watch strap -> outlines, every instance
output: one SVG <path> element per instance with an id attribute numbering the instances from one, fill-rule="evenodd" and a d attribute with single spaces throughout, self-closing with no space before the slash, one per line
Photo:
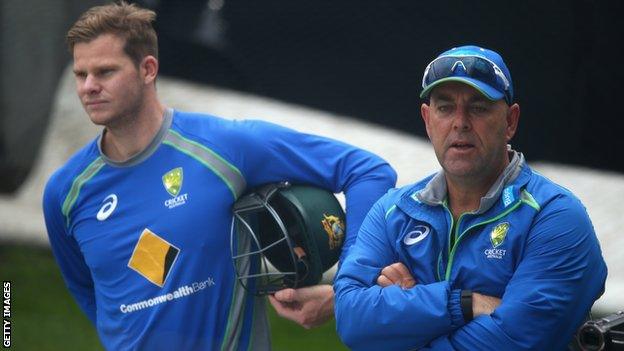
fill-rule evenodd
<path id="1" fill-rule="evenodd" d="M 473 319 L 473 315 L 472 300 L 473 299 L 471 290 L 462 290 L 461 293 L 460 303 L 463 316 L 466 323 L 467 323 Z"/>

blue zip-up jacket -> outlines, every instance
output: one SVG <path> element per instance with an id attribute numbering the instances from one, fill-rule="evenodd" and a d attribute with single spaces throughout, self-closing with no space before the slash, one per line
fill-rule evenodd
<path id="1" fill-rule="evenodd" d="M 535 172 L 525 164 L 522 154 L 514 152 L 511 163 L 482 200 L 478 211 L 461 215 L 455 224 L 447 204 L 447 192 L 443 171 L 415 184 L 390 191 L 375 204 L 362 224 L 355 244 L 341 267 L 335 282 L 337 330 L 342 340 L 354 350 L 409 350 L 423 348 L 442 350 L 563 350 L 590 310 L 593 302 L 603 293 L 607 270 L 593 227 L 584 207 L 572 193 Z M 461 312 L 460 297 L 462 288 L 501 298 L 501 303 L 491 315 L 481 315 L 466 323 Z M 382 268 L 396 262 L 405 263 L 418 284 L 405 290 L 395 285 L 383 288 L 375 284 Z M 455 244 L 450 248 L 451 236 Z"/>

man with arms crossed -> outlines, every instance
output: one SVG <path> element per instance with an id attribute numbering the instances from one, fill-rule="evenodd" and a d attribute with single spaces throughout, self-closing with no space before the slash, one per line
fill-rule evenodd
<path id="1" fill-rule="evenodd" d="M 511 76 L 501 56 L 493 51 L 474 46 L 464 46 L 445 51 L 427 66 L 423 77 L 421 97 L 429 100 L 421 105 L 421 114 L 442 170 L 414 184 L 390 191 L 375 204 L 363 222 L 357 241 L 342 265 L 335 282 L 337 330 L 342 340 L 355 350 L 409 350 L 421 348 L 453 350 L 563 350 L 604 289 L 607 271 L 593 227 L 584 207 L 572 193 L 533 171 L 526 163 L 523 155 L 508 145 L 518 126 L 520 107 L 514 102 Z"/>
<path id="2" fill-rule="evenodd" d="M 270 350 L 269 334 L 263 300 L 246 293 L 236 279 L 230 252 L 231 206 L 247 189 L 266 183 L 282 181 L 310 185 L 346 194 L 348 227 L 343 254 L 354 240 L 361 221 L 374 202 L 395 183 L 396 175 L 386 162 L 368 152 L 337 141 L 301 133 L 262 121 L 235 121 L 165 108 L 158 99 L 155 83 L 159 66 L 156 34 L 152 26 L 154 12 L 123 3 L 90 8 L 69 30 L 67 40 L 74 59 L 73 67 L 78 95 L 92 122 L 104 127 L 102 134 L 78 152 L 50 178 L 45 190 L 43 206 L 50 243 L 70 292 L 95 326 L 103 345 L 109 350 Z M 280 314 L 309 328 L 322 323 L 333 316 L 333 290 L 328 284 L 311 287 L 278 291 L 271 300 Z"/>

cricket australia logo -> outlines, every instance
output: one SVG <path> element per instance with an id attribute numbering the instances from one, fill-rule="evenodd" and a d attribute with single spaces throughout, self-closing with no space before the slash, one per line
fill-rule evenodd
<path id="1" fill-rule="evenodd" d="M 328 215 L 324 213 L 323 215 L 324 219 L 321 222 L 325 231 L 328 235 L 329 239 L 329 243 L 330 249 L 334 249 L 340 247 L 344 239 L 345 233 L 345 226 L 343 222 L 339 217 L 332 215 Z"/>
<path id="2" fill-rule="evenodd" d="M 490 234 L 490 241 L 492 245 L 492 249 L 486 249 L 484 252 L 487 258 L 492 259 L 501 259 L 506 255 L 506 250 L 497 248 L 504 242 L 510 226 L 508 222 L 504 222 L 495 226 L 492 230 Z"/>
<path id="3" fill-rule="evenodd" d="M 163 203 L 167 208 L 171 209 L 185 204 L 188 199 L 188 195 L 187 193 L 179 195 L 180 194 L 183 182 L 183 170 L 181 166 L 177 168 L 173 169 L 162 176 L 163 186 L 164 184 L 165 189 L 173 198 L 167 200 Z"/>

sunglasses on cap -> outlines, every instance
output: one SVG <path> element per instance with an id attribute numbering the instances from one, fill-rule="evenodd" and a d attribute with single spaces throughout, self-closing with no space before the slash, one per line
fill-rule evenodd
<path id="1" fill-rule="evenodd" d="M 437 58 L 427 65 L 422 81 L 422 86 L 425 90 L 433 83 L 441 79 L 451 77 L 464 77 L 472 78 L 486 84 L 504 94 L 505 99 L 509 105 L 512 103 L 509 81 L 501 69 L 493 62 L 485 58 L 477 56 L 443 56 Z M 464 72 L 457 75 L 458 69 Z"/>

